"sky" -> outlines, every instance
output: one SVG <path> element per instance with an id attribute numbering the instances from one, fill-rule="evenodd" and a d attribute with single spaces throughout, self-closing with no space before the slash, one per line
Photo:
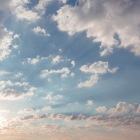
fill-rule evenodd
<path id="1" fill-rule="evenodd" d="M 96 140 L 139 140 L 140 136 L 140 15 L 140 0 L 0 0 L 0 139 L 5 140 Z"/>

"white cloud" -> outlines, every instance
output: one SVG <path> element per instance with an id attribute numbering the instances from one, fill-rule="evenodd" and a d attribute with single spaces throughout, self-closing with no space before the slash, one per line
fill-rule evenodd
<path id="1" fill-rule="evenodd" d="M 65 4 L 67 3 L 67 0 L 58 0 L 61 2 Z"/>
<path id="2" fill-rule="evenodd" d="M 47 100 L 51 100 L 49 101 L 56 99 L 56 100 L 59 99 L 64 98 L 62 97 L 64 96 L 60 95 L 53 96 L 53 93 L 51 91 L 47 96 L 42 99 Z"/>
<path id="3" fill-rule="evenodd" d="M 20 38 L 20 34 L 15 34 L 14 37 L 14 39 L 19 38 Z"/>
<path id="4" fill-rule="evenodd" d="M 84 65 L 79 69 L 83 72 L 88 73 L 100 74 L 104 74 L 108 72 L 113 73 L 115 73 L 117 71 L 118 67 L 112 68 L 114 69 L 109 69 L 109 67 L 108 62 L 99 61 L 97 62 L 96 62 L 90 65 L 91 66 L 85 65 Z"/>
<path id="5" fill-rule="evenodd" d="M 59 30 L 68 32 L 69 35 L 72 35 L 78 32 L 86 31 L 87 35 L 87 37 L 94 37 L 93 42 L 101 42 L 100 48 L 102 49 L 101 56 L 106 55 L 113 52 L 113 47 L 122 47 L 126 49 L 128 49 L 136 55 L 140 55 L 140 41 L 139 37 L 140 31 L 140 25 L 139 27 L 140 21 L 139 15 L 140 11 L 140 1 L 122 0 L 104 0 L 106 1 L 100 0 L 79 0 L 78 5 L 74 6 L 69 5 L 65 5 L 62 7 L 57 11 L 57 15 L 52 15 L 52 19 L 58 23 L 58 28 Z M 114 38 L 115 33 L 116 35 L 117 33 L 121 41 L 121 44 L 119 44 L 118 40 Z"/>
<path id="6" fill-rule="evenodd" d="M 1 61 L 7 57 L 5 56 L 8 56 L 9 55 L 11 51 L 9 47 L 12 43 L 13 39 L 11 35 L 11 31 L 10 33 L 6 28 L 2 29 L 4 28 L 0 28 L 0 59 Z"/>
<path id="7" fill-rule="evenodd" d="M 79 88 L 84 87 L 90 87 L 94 85 L 98 81 L 100 77 L 99 78 L 99 74 L 104 74 L 108 72 L 111 73 L 115 73 L 118 69 L 118 67 L 116 67 L 112 69 L 109 68 L 108 62 L 107 62 L 100 61 L 96 62 L 90 65 L 85 65 L 81 66 L 80 70 L 85 73 L 91 73 L 96 75 L 92 75 L 89 80 L 85 81 L 86 82 L 81 82 L 78 86 Z"/>
<path id="8" fill-rule="evenodd" d="M 16 49 L 20 46 L 17 45 L 13 45 L 13 48 Z"/>
<path id="9" fill-rule="evenodd" d="M 45 10 L 46 6 L 53 0 L 39 0 L 39 3 L 33 8 L 36 10 L 42 15 L 46 13 L 45 12 L 46 8 Z"/>
<path id="10" fill-rule="evenodd" d="M 93 105 L 93 100 L 88 100 L 87 103 L 87 105 Z"/>
<path id="11" fill-rule="evenodd" d="M 75 61 L 71 61 L 72 66 L 75 67 Z"/>
<path id="12" fill-rule="evenodd" d="M 57 73 L 55 74 L 61 73 L 62 74 L 61 77 L 65 77 L 64 76 L 66 77 L 70 72 L 69 68 L 65 67 L 64 68 L 56 70 L 49 70 L 51 71 L 47 70 L 43 70 L 41 76 L 42 77 L 46 77 L 47 75 Z"/>
<path id="13" fill-rule="evenodd" d="M 18 113 L 20 114 L 29 113 L 31 113 L 35 111 L 31 108 L 25 108 L 24 110 L 20 110 Z"/>
<path id="14" fill-rule="evenodd" d="M 49 36 L 51 35 L 49 34 L 47 34 L 45 30 L 46 29 L 43 29 L 38 26 L 36 27 L 34 27 L 33 32 L 38 35 Z"/>
<path id="15" fill-rule="evenodd" d="M 109 113 L 113 114 L 120 113 L 127 113 L 132 109 L 134 112 L 135 110 L 135 106 L 131 104 L 127 104 L 126 102 L 119 102 L 116 106 L 116 108 L 110 108 L 108 112 Z"/>
<path id="16" fill-rule="evenodd" d="M 31 22 L 35 22 L 36 20 L 40 19 L 40 15 L 39 17 L 38 13 L 31 11 L 33 10 L 28 10 L 28 9 L 21 6 L 18 6 L 15 11 L 15 13 L 18 19 L 22 20 L 26 20 Z"/>
<path id="17" fill-rule="evenodd" d="M 21 91 L 19 91 L 12 89 L 7 89 L 3 91 L 0 93 L 0 99 L 3 100 L 17 100 L 22 99 L 27 95 Z"/>
<path id="18" fill-rule="evenodd" d="M 84 120 L 85 116 L 81 114 L 77 116 L 76 115 L 66 116 L 65 119 L 67 121 L 77 121 Z"/>
<path id="19" fill-rule="evenodd" d="M 46 106 L 41 109 L 43 110 L 51 110 L 53 108 L 50 106 Z"/>
<path id="20" fill-rule="evenodd" d="M 3 88 L 7 86 L 7 85 L 10 86 L 26 86 L 30 84 L 27 82 L 19 83 L 21 82 L 12 82 L 9 80 L 7 81 L 0 81 L 0 86 L 1 84 Z"/>
<path id="21" fill-rule="evenodd" d="M 70 76 L 74 77 L 75 75 L 75 73 L 71 73 Z"/>
<path id="22" fill-rule="evenodd" d="M 96 111 L 100 113 L 102 113 L 106 112 L 106 107 L 105 106 L 101 106 L 101 107 L 96 108 Z"/>
<path id="23" fill-rule="evenodd" d="M 64 60 L 60 60 L 61 58 L 61 56 L 57 55 L 56 57 L 52 58 L 52 64 L 55 64 L 60 62 Z"/>
<path id="24" fill-rule="evenodd" d="M 40 59 L 38 58 L 40 57 L 39 54 L 36 58 L 30 59 L 32 58 L 27 58 L 29 64 L 33 64 L 34 65 L 39 62 Z"/>
<path id="25" fill-rule="evenodd" d="M 84 82 L 82 82 L 78 84 L 78 88 L 87 87 L 91 87 L 96 83 L 98 82 L 99 78 L 99 76 L 97 75 L 92 75 L 89 80 L 88 80 Z"/>

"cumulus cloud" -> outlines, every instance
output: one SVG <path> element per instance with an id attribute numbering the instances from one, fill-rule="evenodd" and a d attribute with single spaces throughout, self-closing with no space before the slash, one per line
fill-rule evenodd
<path id="1" fill-rule="evenodd" d="M 61 60 L 61 56 L 57 55 L 56 57 L 52 58 L 52 62 L 50 63 L 54 64 L 58 63 L 64 60 Z"/>
<path id="2" fill-rule="evenodd" d="M 139 35 L 140 33 L 140 26 L 139 28 L 140 20 L 139 15 L 140 11 L 139 7 L 140 5 L 140 1 L 122 0 L 117 0 L 119 1 L 113 0 L 104 0 L 106 1 L 100 0 L 80 0 L 77 2 L 79 3 L 74 6 L 69 5 L 65 5 L 62 7 L 57 11 L 57 15 L 52 15 L 52 19 L 58 23 L 58 28 L 59 30 L 68 32 L 69 35 L 72 35 L 78 32 L 86 31 L 87 35 L 87 37 L 94 37 L 93 42 L 101 42 L 100 49 L 101 47 L 101 56 L 106 55 L 113 52 L 113 48 L 116 47 L 121 47 L 127 49 L 128 49 L 136 55 L 140 55 L 140 47 L 139 49 L 140 43 Z M 115 38 L 116 33 L 118 35 L 121 42 L 119 45 L 119 41 Z"/>
<path id="3" fill-rule="evenodd" d="M 21 82 L 12 82 L 9 80 L 7 81 L 0 81 L 0 84 L 3 88 L 7 86 L 26 86 L 30 84 L 27 82 L 19 83 Z"/>
<path id="4" fill-rule="evenodd" d="M 64 98 L 62 97 L 64 96 L 60 95 L 53 96 L 53 93 L 52 92 L 50 93 L 45 97 L 42 99 L 47 100 L 51 100 L 49 101 L 56 99 L 56 100 L 59 99 Z"/>
<path id="5" fill-rule="evenodd" d="M 5 28 L 1 28 L 0 26 L 0 61 L 1 61 L 7 57 L 5 56 L 8 56 L 10 54 L 11 50 L 9 47 L 12 43 L 13 39 L 12 37 L 12 33 Z"/>
<path id="6" fill-rule="evenodd" d="M 23 99 L 26 95 L 26 94 L 20 91 L 19 91 L 12 89 L 7 89 L 3 91 L 0 93 L 0 99 L 3 100 L 16 100 Z"/>
<path id="7" fill-rule="evenodd" d="M 30 113 L 34 111 L 32 108 L 26 108 L 23 110 L 21 110 L 18 112 L 19 114 Z"/>
<path id="8" fill-rule="evenodd" d="M 39 114 L 41 115 L 37 114 L 33 114 L 35 115 L 29 115 L 21 117 L 17 117 L 16 119 L 22 121 L 34 120 L 38 120 L 49 119 L 56 120 L 60 120 L 64 119 L 65 115 L 63 114 Z"/>
<path id="9" fill-rule="evenodd" d="M 97 83 L 100 77 L 99 78 L 99 74 L 104 74 L 108 72 L 111 73 L 115 73 L 118 69 L 118 67 L 116 67 L 112 69 L 109 68 L 108 62 L 99 61 L 97 62 L 92 63 L 94 64 L 89 65 L 85 65 L 81 66 L 80 70 L 85 73 L 91 73 L 96 75 L 92 75 L 89 80 L 88 80 L 84 82 L 82 82 L 79 84 L 78 85 L 79 88 L 84 87 L 90 87 L 94 85 L 96 83 Z"/>
<path id="10" fill-rule="evenodd" d="M 92 75 L 89 80 L 88 80 L 84 82 L 82 82 L 78 84 L 78 88 L 87 87 L 91 87 L 96 83 L 98 82 L 99 78 L 99 76 L 97 75 Z"/>
<path id="11" fill-rule="evenodd" d="M 94 125 L 92 126 L 97 128 L 95 129 L 100 128 L 104 128 L 109 130 L 114 129 L 116 129 L 121 130 L 125 132 L 129 131 L 127 132 L 132 131 L 139 132 L 140 128 L 140 117 L 128 116 L 120 116 L 116 115 L 104 116 L 99 115 L 97 116 L 92 116 L 88 118 L 87 117 L 87 121 L 95 122 L 94 123 L 90 125 Z"/>
<path id="12" fill-rule="evenodd" d="M 50 36 L 50 34 L 46 33 L 46 30 L 41 28 L 38 26 L 36 27 L 34 27 L 33 32 L 38 35 L 46 36 Z"/>
<path id="13" fill-rule="evenodd" d="M 59 2 L 61 2 L 65 4 L 67 3 L 67 0 L 59 0 Z"/>
<path id="14" fill-rule="evenodd" d="M 109 68 L 108 62 L 99 61 L 97 62 L 92 63 L 94 64 L 89 65 L 85 65 L 81 66 L 80 70 L 83 72 L 87 73 L 100 74 L 104 74 L 108 72 L 113 73 L 115 73 L 117 71 L 118 67 L 116 67 L 112 69 Z"/>
<path id="15" fill-rule="evenodd" d="M 33 8 L 36 10 L 42 15 L 45 14 L 46 6 L 53 0 L 39 0 L 39 3 Z"/>
<path id="16" fill-rule="evenodd" d="M 20 34 L 15 34 L 14 37 L 14 39 L 19 38 L 20 38 Z"/>
<path id="17" fill-rule="evenodd" d="M 37 90 L 33 87 L 31 87 L 25 94 L 24 92 L 12 89 L 9 88 L 4 90 L 0 93 L 0 100 L 17 100 L 24 99 L 26 97 L 35 95 L 34 94 L 34 92 L 32 91 Z"/>
<path id="18" fill-rule="evenodd" d="M 40 59 L 38 58 L 40 57 L 39 54 L 36 58 L 30 59 L 32 58 L 27 58 L 29 64 L 34 64 L 34 65 L 39 62 Z"/>
<path id="19" fill-rule="evenodd" d="M 116 106 L 116 108 L 110 108 L 108 111 L 108 113 L 115 114 L 121 114 L 125 113 L 125 114 L 131 111 L 136 114 L 139 114 L 140 112 L 140 105 L 137 107 L 132 104 L 129 104 L 125 102 L 119 102 Z"/>
<path id="20" fill-rule="evenodd" d="M 67 77 L 70 72 L 69 68 L 65 67 L 64 68 L 56 70 L 50 70 L 50 71 L 47 69 L 42 71 L 41 77 L 45 77 L 49 75 L 50 74 L 54 74 L 54 73 L 58 74 L 58 73 L 62 74 L 61 77 Z"/>
<path id="21" fill-rule="evenodd" d="M 96 112 L 102 113 L 106 112 L 106 107 L 105 106 L 101 106 L 97 108 L 96 107 Z"/>
<path id="22" fill-rule="evenodd" d="M 16 17 L 20 20 L 26 20 L 30 22 L 34 22 L 39 19 L 40 19 L 40 17 L 37 12 L 33 11 L 32 9 L 28 9 L 26 6 L 27 3 L 28 5 L 29 1 L 27 0 L 22 1 L 12 0 L 11 3 L 11 5 L 14 10 L 12 10 L 12 13 L 16 15 Z"/>
<path id="23" fill-rule="evenodd" d="M 71 61 L 72 66 L 75 67 L 75 61 Z"/>
<path id="24" fill-rule="evenodd" d="M 76 115 L 66 116 L 65 119 L 67 121 L 77 121 L 82 120 L 86 117 L 85 116 L 81 114 L 77 116 Z"/>
<path id="25" fill-rule="evenodd" d="M 88 100 L 87 103 L 87 105 L 93 105 L 93 100 Z"/>

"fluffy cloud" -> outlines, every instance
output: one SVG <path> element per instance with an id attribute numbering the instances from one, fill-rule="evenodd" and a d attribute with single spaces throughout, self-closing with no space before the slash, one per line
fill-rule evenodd
<path id="1" fill-rule="evenodd" d="M 108 62 L 99 61 L 97 62 L 96 62 L 90 65 L 91 66 L 85 65 L 83 65 L 80 69 L 81 71 L 87 73 L 100 74 L 104 74 L 108 72 L 113 73 L 115 73 L 117 71 L 118 67 L 112 68 L 114 69 L 109 69 L 109 67 Z"/>
<path id="2" fill-rule="evenodd" d="M 21 110 L 18 112 L 19 114 L 30 113 L 34 111 L 32 108 L 27 108 L 23 110 Z"/>
<path id="3" fill-rule="evenodd" d="M 84 82 L 82 82 L 78 84 L 78 88 L 87 87 L 91 87 L 96 83 L 98 82 L 99 78 L 99 76 L 97 75 L 92 75 L 89 80 L 88 80 Z"/>
<path id="4" fill-rule="evenodd" d="M 49 101 L 56 99 L 60 99 L 64 97 L 61 95 L 59 95 L 53 96 L 53 93 L 52 92 L 50 93 L 45 97 L 42 99 L 47 100 L 51 100 Z"/>
<path id="5" fill-rule="evenodd" d="M 127 113 L 131 111 L 133 111 L 133 113 L 140 113 L 139 111 L 139 107 L 135 107 L 135 106 L 131 104 L 127 104 L 126 102 L 119 102 L 116 106 L 116 108 L 110 108 L 108 112 L 109 113 L 114 114 L 118 113 L 116 114 L 123 113 Z"/>
<path id="6" fill-rule="evenodd" d="M 115 73 L 118 69 L 118 67 L 116 67 L 112 69 L 109 68 L 108 62 L 107 62 L 100 61 L 96 62 L 90 65 L 85 65 L 81 66 L 80 70 L 85 73 L 91 73 L 96 75 L 92 75 L 89 80 L 88 80 L 84 82 L 82 82 L 79 84 L 78 85 L 79 88 L 84 87 L 90 87 L 94 85 L 96 83 L 97 83 L 100 77 L 99 78 L 99 74 L 104 74 L 108 72 L 111 73 Z"/>
<path id="7" fill-rule="evenodd" d="M 90 121 L 95 123 L 91 124 L 93 127 L 97 129 L 98 128 L 104 128 L 109 130 L 114 129 L 116 129 L 121 130 L 125 132 L 129 131 L 127 132 L 132 131 L 139 132 L 140 130 L 140 117 L 128 116 L 120 116 L 116 115 L 104 116 L 99 115 L 97 116 L 92 116 L 88 118 L 87 117 L 87 121 Z"/>
<path id="8" fill-rule="evenodd" d="M 32 91 L 36 90 L 32 87 L 25 93 L 24 92 L 12 89 L 9 88 L 4 90 L 0 93 L 0 99 L 3 100 L 17 100 L 24 99 L 26 97 L 35 95 L 34 94 L 34 92 Z"/>
<path id="9" fill-rule="evenodd" d="M 3 91 L 0 93 L 0 99 L 3 100 L 16 100 L 23 99 L 24 98 L 26 94 L 20 91 L 19 91 L 12 89 L 7 89 Z"/>
<path id="10" fill-rule="evenodd" d="M 58 0 L 61 2 L 65 4 L 67 3 L 67 0 Z"/>
<path id="11" fill-rule="evenodd" d="M 57 55 L 56 57 L 52 58 L 52 62 L 50 63 L 54 64 L 58 63 L 64 60 L 60 60 L 61 56 Z"/>
<path id="12" fill-rule="evenodd" d="M 72 66 L 75 67 L 75 61 L 71 61 Z"/>
<path id="13" fill-rule="evenodd" d="M 96 108 L 96 111 L 100 113 L 102 113 L 106 112 L 106 107 L 105 106 L 101 106 L 101 107 Z"/>
<path id="14" fill-rule="evenodd" d="M 28 62 L 28 63 L 32 64 L 36 65 L 35 64 L 39 62 L 40 59 L 38 58 L 40 57 L 39 54 L 36 58 L 30 59 L 32 58 L 27 58 Z"/>
<path id="15" fill-rule="evenodd" d="M 46 6 L 53 0 L 39 0 L 39 3 L 33 8 L 36 10 L 42 15 L 45 14 L 45 10 Z"/>
<path id="16" fill-rule="evenodd" d="M 51 115 L 47 114 L 39 114 L 41 115 L 36 114 L 34 115 L 29 115 L 21 117 L 17 117 L 16 119 L 20 121 L 34 120 L 39 120 L 48 119 L 57 120 L 61 120 L 66 116 L 62 114 L 49 114 Z"/>
<path id="17" fill-rule="evenodd" d="M 87 103 L 87 105 L 93 105 L 93 100 L 88 100 Z"/>
<path id="18" fill-rule="evenodd" d="M 55 74 L 60 73 L 62 74 L 61 77 L 67 77 L 70 72 L 69 68 L 65 67 L 64 68 L 56 70 L 49 70 L 51 71 L 47 70 L 43 70 L 41 76 L 41 77 L 45 77 L 49 75 L 50 74 L 52 74 L 57 73 Z"/>
<path id="19" fill-rule="evenodd" d="M 66 116 L 65 119 L 67 121 L 77 121 L 82 120 L 86 117 L 85 116 L 81 114 L 77 116 L 76 115 Z"/>
<path id="20" fill-rule="evenodd" d="M 49 34 L 47 34 L 45 30 L 46 29 L 43 29 L 38 26 L 36 27 L 34 27 L 33 32 L 38 35 L 49 36 L 51 35 Z"/>
<path id="21" fill-rule="evenodd" d="M 9 47 L 12 43 L 13 39 L 12 37 L 12 33 L 10 32 L 5 28 L 4 29 L 0 27 L 0 58 L 1 62 L 4 58 L 5 59 L 6 56 L 10 54 L 11 50 L 10 51 Z"/>
<path id="22" fill-rule="evenodd" d="M 140 55 L 140 41 L 139 37 L 140 31 L 139 23 L 140 25 L 140 20 L 139 16 L 140 10 L 139 5 L 140 7 L 140 1 L 122 0 L 110 0 L 79 0 L 78 3 L 74 7 L 69 5 L 65 5 L 62 7 L 57 11 L 57 15 L 52 15 L 52 19 L 58 23 L 58 28 L 59 30 L 68 32 L 69 35 L 72 35 L 78 32 L 86 31 L 87 35 L 87 37 L 94 37 L 93 41 L 96 42 L 101 42 L 100 48 L 102 49 L 101 56 L 108 54 L 113 52 L 113 47 L 122 47 L 126 49 L 128 49 L 136 55 Z M 116 33 L 118 35 L 121 42 L 119 45 L 119 41 L 115 38 Z"/>
<path id="23" fill-rule="evenodd" d="M 21 82 L 16 82 L 14 83 L 9 80 L 10 81 L 0 81 L 0 84 L 3 88 L 7 86 L 26 86 L 30 84 L 27 82 L 19 83 Z"/>

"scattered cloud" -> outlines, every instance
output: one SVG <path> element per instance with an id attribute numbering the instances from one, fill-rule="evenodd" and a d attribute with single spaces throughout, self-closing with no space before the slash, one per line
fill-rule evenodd
<path id="1" fill-rule="evenodd" d="M 109 69 L 109 67 L 108 62 L 107 62 L 100 61 L 96 62 L 88 66 L 89 65 L 85 65 L 81 66 L 80 70 L 85 73 L 101 74 L 104 74 L 108 72 L 113 73 L 115 73 L 118 69 L 118 67 L 112 68 L 114 69 Z"/>
<path id="2" fill-rule="evenodd" d="M 75 67 L 75 61 L 71 61 L 72 66 Z"/>
<path id="3" fill-rule="evenodd" d="M 22 99 L 26 96 L 30 96 L 28 94 L 21 92 L 23 91 L 19 91 L 12 89 L 7 89 L 3 90 L 0 94 L 0 100 L 18 100 Z"/>
<path id="4" fill-rule="evenodd" d="M 45 29 L 43 29 L 38 26 L 36 27 L 34 27 L 33 32 L 38 35 L 46 36 L 50 36 L 50 34 L 46 33 Z"/>
<path id="5" fill-rule="evenodd" d="M 37 57 L 32 59 L 31 58 L 27 58 L 29 64 L 33 64 L 34 65 L 39 62 L 40 59 L 38 58 L 41 56 L 37 55 Z"/>
<path id="6" fill-rule="evenodd" d="M 88 100 L 87 103 L 87 105 L 93 105 L 93 100 Z"/>
<path id="7" fill-rule="evenodd" d="M 47 96 L 42 99 L 47 100 L 51 100 L 49 101 L 53 100 L 57 100 L 63 98 L 63 97 L 64 96 L 60 95 L 53 96 L 53 93 L 51 91 Z"/>
<path id="8" fill-rule="evenodd" d="M 102 113 L 106 112 L 106 107 L 105 106 L 101 106 L 97 108 L 96 107 L 96 112 Z"/>
<path id="9" fill-rule="evenodd" d="M 31 108 L 27 108 L 23 110 L 21 110 L 18 112 L 19 114 L 30 113 L 34 112 L 35 111 Z"/>
<path id="10" fill-rule="evenodd" d="M 82 82 L 78 84 L 78 88 L 87 87 L 91 87 L 96 83 L 98 82 L 99 78 L 99 76 L 97 75 L 92 75 L 89 80 L 88 80 L 84 82 Z"/>
<path id="11" fill-rule="evenodd" d="M 45 15 L 46 6 L 53 0 L 39 0 L 39 3 L 33 8 L 39 12 L 39 14 L 43 15 L 44 13 Z"/>
<path id="12" fill-rule="evenodd" d="M 50 70 L 50 71 L 47 69 L 42 71 L 41 77 L 43 77 L 43 78 L 49 75 L 50 74 L 58 74 L 58 73 L 62 74 L 61 77 L 67 77 L 70 72 L 69 68 L 65 67 L 64 68 L 56 70 Z"/>
<path id="13" fill-rule="evenodd" d="M 91 66 L 85 65 L 81 66 L 80 70 L 85 73 L 91 73 L 96 75 L 92 75 L 89 80 L 88 80 L 84 82 L 82 82 L 79 84 L 78 85 L 79 88 L 84 87 L 90 87 L 94 85 L 94 84 L 98 82 L 99 78 L 99 74 L 104 74 L 108 72 L 111 73 L 115 73 L 118 69 L 118 67 L 116 67 L 112 69 L 109 68 L 108 62 L 107 62 L 100 61 L 96 62 L 90 65 Z"/>
<path id="14" fill-rule="evenodd" d="M 61 60 L 61 56 L 57 55 L 56 57 L 52 58 L 52 62 L 50 63 L 55 64 L 60 62 L 65 60 Z"/>
<path id="15" fill-rule="evenodd" d="M 57 15 L 52 15 L 52 19 L 58 23 L 58 28 L 59 30 L 68 32 L 69 35 L 72 35 L 78 32 L 86 31 L 87 37 L 94 37 L 93 42 L 101 42 L 100 49 L 102 50 L 101 52 L 101 56 L 103 56 L 113 52 L 113 48 L 116 47 L 121 47 L 127 49 L 128 49 L 136 55 L 140 55 L 140 51 L 139 47 L 140 45 L 139 32 L 140 26 L 139 28 L 140 19 L 138 14 L 140 11 L 139 7 L 140 5 L 140 1 L 122 0 L 117 1 L 113 0 L 114 1 L 106 0 L 105 1 L 99 0 L 80 0 L 76 6 L 66 5 L 62 7 L 57 11 Z M 121 42 L 120 45 L 117 39 L 114 38 L 115 34 L 117 34 L 118 35 Z"/>
<path id="16" fill-rule="evenodd" d="M 15 34 L 14 37 L 14 39 L 19 38 L 20 38 L 20 34 Z"/>

